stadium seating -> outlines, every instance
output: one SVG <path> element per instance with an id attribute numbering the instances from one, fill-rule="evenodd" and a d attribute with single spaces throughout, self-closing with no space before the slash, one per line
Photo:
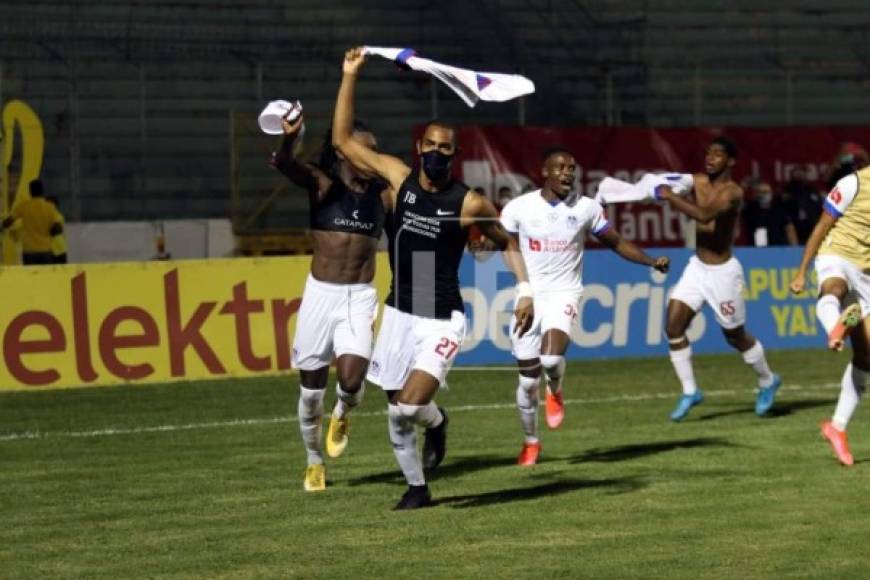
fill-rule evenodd
<path id="1" fill-rule="evenodd" d="M 523 72 L 537 81 L 538 94 L 525 102 L 467 108 L 447 90 L 416 74 L 399 74 L 384 62 L 368 68 L 359 89 L 359 114 L 377 130 L 384 150 L 409 154 L 409 126 L 434 114 L 461 122 L 555 125 L 709 125 L 866 124 L 868 88 L 863 79 L 863 5 L 855 0 L 828 2 L 822 15 L 809 0 L 790 3 L 790 7 L 679 0 L 651 3 L 634 0 L 496 0 L 430 3 L 407 0 L 362 3 L 334 0 L 215 2 L 176 0 L 159 4 L 91 0 L 74 3 L 36 0 L 27 3 L 0 2 L 0 59 L 3 63 L 2 98 L 23 98 L 36 109 L 46 126 L 47 146 L 44 174 L 48 189 L 57 194 L 71 219 L 153 219 L 173 217 L 223 217 L 230 211 L 230 109 L 255 114 L 266 99 L 291 97 L 303 99 L 309 121 L 308 149 L 312 150 L 327 126 L 339 77 L 339 59 L 345 47 L 360 43 L 413 47 L 436 58 L 475 67 Z M 275 175 L 264 166 L 271 140 L 237 150 L 244 187 L 266 192 L 275 186 Z M 80 215 L 70 205 L 70 167 L 78 152 Z M 279 202 L 298 210 L 297 202 Z"/>

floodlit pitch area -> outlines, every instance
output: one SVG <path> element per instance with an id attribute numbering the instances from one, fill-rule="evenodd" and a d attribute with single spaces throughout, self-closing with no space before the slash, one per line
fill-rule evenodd
<path id="1" fill-rule="evenodd" d="M 870 519 L 864 516 L 870 448 L 870 424 L 858 414 L 849 431 L 857 466 L 842 469 L 818 434 L 818 422 L 832 413 L 846 356 L 819 351 L 770 352 L 770 363 L 785 381 L 772 416 L 760 419 L 753 414 L 754 376 L 737 354 L 697 357 L 697 376 L 708 400 L 679 425 L 666 421 L 679 392 L 667 358 L 570 363 L 566 381 L 566 420 L 559 432 L 544 431 L 542 464 L 530 469 L 513 465 L 522 440 L 514 403 L 515 375 L 512 371 L 452 371 L 449 390 L 438 397 L 451 413 L 448 457 L 429 482 L 438 505 L 408 514 L 390 511 L 405 489 L 387 438 L 384 395 L 370 386 L 363 406 L 353 419 L 350 445 L 344 457 L 327 462 L 328 491 L 314 494 L 301 490 L 305 461 L 295 419 L 297 377 L 1 394 L 0 408 L 0 577 L 7 578 L 379 578 L 546 578 L 659 577 L 676 578 L 867 577 L 870 567 L 862 543 L 870 532 Z"/>

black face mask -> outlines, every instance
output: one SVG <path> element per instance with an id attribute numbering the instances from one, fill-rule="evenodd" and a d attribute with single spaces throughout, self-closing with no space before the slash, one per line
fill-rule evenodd
<path id="1" fill-rule="evenodd" d="M 442 182 L 450 176 L 453 155 L 447 155 L 441 152 L 436 149 L 421 153 L 421 162 L 422 168 L 426 176 L 433 182 Z"/>

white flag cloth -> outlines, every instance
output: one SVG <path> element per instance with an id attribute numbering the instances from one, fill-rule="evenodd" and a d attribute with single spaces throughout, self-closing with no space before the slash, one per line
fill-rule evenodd
<path id="1" fill-rule="evenodd" d="M 520 75 L 484 72 L 477 72 L 440 63 L 418 56 L 413 49 L 376 47 L 365 46 L 364 53 L 380 56 L 394 61 L 402 66 L 431 74 L 452 89 L 468 106 L 473 107 L 480 100 L 502 102 L 535 92 L 534 83 L 529 79 Z"/>
<path id="2" fill-rule="evenodd" d="M 646 173 L 636 184 L 609 177 L 604 178 L 599 185 L 595 197 L 596 201 L 603 204 L 639 202 L 648 202 L 657 200 L 655 193 L 656 188 L 663 185 L 669 186 L 675 194 L 680 195 L 688 193 L 693 187 L 693 176 L 689 174 L 652 174 Z"/>

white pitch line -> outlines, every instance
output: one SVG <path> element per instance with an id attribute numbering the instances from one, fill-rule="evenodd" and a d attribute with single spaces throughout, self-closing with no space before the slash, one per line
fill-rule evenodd
<path id="1" fill-rule="evenodd" d="M 0 435 L 0 442 L 6 442 L 55 438 L 88 438 L 93 437 L 174 432 L 181 431 L 297 422 L 297 416 L 280 416 L 278 417 L 195 423 L 175 425 L 163 425 L 128 428 L 110 428 L 87 431 L 29 431 Z M 618 402 L 632 402 L 674 398 L 676 392 L 670 391 L 666 393 L 651 393 L 635 395 L 624 394 L 605 397 L 578 399 L 565 399 L 564 404 L 596 404 Z M 451 412 L 510 409 L 515 408 L 515 403 L 493 403 L 491 404 L 475 404 L 450 407 Z M 828 383 L 819 385 L 785 385 L 779 390 L 786 391 L 811 392 L 817 390 L 827 391 L 840 388 L 840 383 Z M 704 396 L 715 397 L 731 395 L 748 392 L 742 389 L 704 390 Z M 353 416 L 385 416 L 387 411 L 356 412 Z"/>

